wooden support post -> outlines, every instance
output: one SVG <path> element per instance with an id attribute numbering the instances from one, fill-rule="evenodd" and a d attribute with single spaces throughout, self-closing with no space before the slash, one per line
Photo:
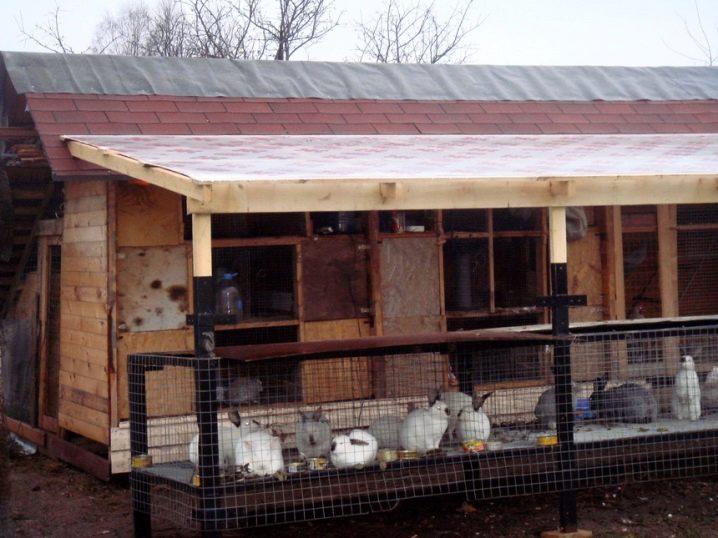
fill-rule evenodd
<path id="1" fill-rule="evenodd" d="M 678 265 L 677 244 L 678 239 L 677 224 L 677 209 L 675 205 L 657 205 L 658 261 L 660 295 L 662 312 L 662 317 L 679 317 Z M 678 369 L 681 355 L 679 337 L 668 337 L 662 339 L 663 368 L 666 375 L 673 375 Z"/>
<path id="2" fill-rule="evenodd" d="M 572 399 L 572 384 L 570 342 L 557 342 L 554 346 L 554 373 L 557 431 L 560 450 L 559 458 L 561 487 L 559 512 L 560 518 L 560 532 L 570 535 L 578 531 L 577 498 L 574 483 L 576 459 L 574 439 L 574 413 Z M 549 208 L 549 217 L 551 280 L 552 331 L 555 336 L 563 337 L 569 335 L 569 306 L 575 298 L 568 296 L 567 254 L 566 211 L 564 207 Z"/>
<path id="3" fill-rule="evenodd" d="M 192 218 L 194 329 L 194 343 L 196 359 L 195 374 L 195 394 L 197 421 L 199 433 L 198 456 L 198 473 L 200 482 L 198 495 L 199 505 L 198 516 L 204 536 L 218 536 L 217 527 L 218 488 L 219 484 L 219 457 L 217 412 L 219 403 L 217 399 L 217 389 L 219 369 L 219 361 L 214 354 L 214 314 L 215 306 L 212 273 L 212 235 L 210 214 L 193 214 Z"/>

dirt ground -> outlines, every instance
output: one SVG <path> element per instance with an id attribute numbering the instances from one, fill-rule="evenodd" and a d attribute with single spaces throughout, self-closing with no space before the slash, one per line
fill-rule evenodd
<path id="1" fill-rule="evenodd" d="M 12 458 L 9 462 L 9 477 L 3 478 L 0 490 L 5 506 L 0 508 L 0 536 L 71 536 L 76 538 L 88 536 L 130 536 L 132 531 L 127 480 L 104 483 L 65 465 L 42 456 Z M 512 537 L 537 536 L 540 531 L 555 527 L 557 498 L 553 494 L 485 502 L 465 503 L 463 498 L 456 496 L 405 502 L 396 511 L 355 518 L 271 527 L 243 533 L 252 536 L 274 538 L 313 536 L 350 538 L 362 536 L 404 538 L 490 536 Z M 582 527 L 594 530 L 594 536 L 679 537 L 718 537 L 718 476 L 708 479 L 631 485 L 621 488 L 597 489 L 579 493 L 579 507 Z M 165 522 L 154 521 L 157 536 L 193 536 Z"/>

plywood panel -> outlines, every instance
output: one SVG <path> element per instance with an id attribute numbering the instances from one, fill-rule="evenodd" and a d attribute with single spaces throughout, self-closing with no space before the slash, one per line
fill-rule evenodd
<path id="1" fill-rule="evenodd" d="M 381 247 L 381 285 L 383 300 L 383 317 L 440 316 L 440 286 L 437 238 L 390 238 L 383 241 Z"/>
<path id="2" fill-rule="evenodd" d="M 590 227 L 582 239 L 568 243 L 568 267 L 569 293 L 587 295 L 587 307 L 570 308 L 570 321 L 595 321 L 603 319 L 604 304 L 602 292 L 603 286 L 601 251 L 601 241 L 599 231 L 596 227 Z"/>
<path id="3" fill-rule="evenodd" d="M 182 244 L 183 240 L 181 227 L 182 219 L 181 197 L 167 190 L 149 185 L 140 185 L 129 182 L 117 182 L 117 247 L 169 246 Z"/>
<path id="4" fill-rule="evenodd" d="M 143 352 L 178 352 L 192 349 L 193 343 L 193 331 L 189 328 L 179 330 L 133 333 L 126 333 L 118 335 L 117 351 L 118 409 L 120 418 L 126 419 L 129 415 L 127 372 L 127 358 L 129 354 Z M 187 369 L 182 373 L 176 368 L 148 373 L 146 380 L 148 395 L 148 413 L 153 416 L 168 415 L 191 412 L 194 393 L 194 378 L 192 372 Z M 162 397 L 170 383 L 173 383 L 173 394 L 177 396 L 170 402 Z"/>
<path id="5" fill-rule="evenodd" d="M 186 315 L 188 311 L 186 247 L 182 245 L 171 247 L 125 247 L 118 249 L 117 260 L 117 285 L 118 327 L 120 331 L 138 332 L 170 330 L 183 328 L 186 324 Z"/>
<path id="6" fill-rule="evenodd" d="M 301 363 L 300 372 L 302 386 L 303 402 L 309 404 L 368 397 L 372 394 L 371 379 L 371 359 L 364 357 L 351 357 L 338 359 L 316 360 L 306 360 Z M 371 332 L 368 321 L 360 319 L 348 319 L 324 322 L 307 322 L 304 326 L 305 339 L 309 341 L 344 339 L 369 336 Z"/>
<path id="7" fill-rule="evenodd" d="M 302 244 L 302 281 L 304 297 L 304 319 L 309 321 L 357 318 L 362 315 L 362 309 L 369 306 L 368 289 L 367 248 L 365 242 L 352 236 L 337 236 L 325 238 L 311 239 Z"/>

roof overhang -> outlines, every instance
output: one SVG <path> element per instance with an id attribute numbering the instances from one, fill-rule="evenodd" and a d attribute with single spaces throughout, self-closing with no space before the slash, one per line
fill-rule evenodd
<path id="1" fill-rule="evenodd" d="M 718 203 L 718 134 L 671 134 L 667 135 L 476 135 L 358 136 L 336 135 L 298 136 L 277 135 L 269 136 L 63 136 L 72 156 L 186 196 L 190 213 L 332 211 L 408 209 L 435 209 L 660 204 Z"/>

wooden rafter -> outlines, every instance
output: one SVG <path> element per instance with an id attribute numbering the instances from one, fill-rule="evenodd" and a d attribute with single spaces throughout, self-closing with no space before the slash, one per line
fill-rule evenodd
<path id="1" fill-rule="evenodd" d="M 189 177 L 161 167 L 153 166 L 110 150 L 61 137 L 65 141 L 72 156 L 88 162 L 133 178 L 142 180 L 152 184 L 183 195 L 195 200 L 202 201 L 208 201 L 209 187 L 197 184 Z"/>

